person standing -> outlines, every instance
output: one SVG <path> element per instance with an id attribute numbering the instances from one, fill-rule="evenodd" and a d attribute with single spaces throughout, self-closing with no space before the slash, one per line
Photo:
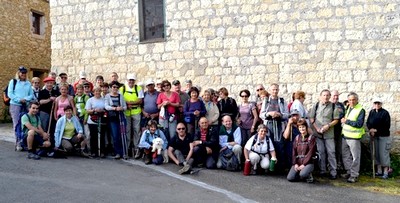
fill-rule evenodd
<path id="1" fill-rule="evenodd" d="M 75 95 L 74 87 L 70 84 L 69 84 L 67 80 L 68 80 L 68 75 L 66 73 L 63 73 L 59 74 L 59 76 L 61 80 L 59 84 L 58 83 L 58 87 L 59 89 L 61 85 L 64 84 L 68 84 L 68 95 L 72 96 L 76 96 Z"/>
<path id="2" fill-rule="evenodd" d="M 32 87 L 33 93 L 33 98 L 32 102 L 34 101 L 38 102 L 39 100 L 39 93 L 41 89 L 40 88 L 40 78 L 38 77 L 33 77 L 31 80 Z"/>
<path id="3" fill-rule="evenodd" d="M 244 89 L 246 90 L 241 90 L 239 94 L 242 100 L 242 102 L 238 107 L 239 111 L 239 115 L 237 119 L 237 122 L 240 127 L 242 131 L 241 133 L 242 135 L 242 141 L 241 145 L 244 146 L 249 138 L 256 132 L 256 125 L 258 121 L 259 116 L 258 115 L 256 103 L 252 102 L 249 101 L 250 94 L 250 90 Z"/>
<path id="4" fill-rule="evenodd" d="M 54 79 L 52 77 L 48 77 L 43 80 L 45 84 L 45 88 L 40 91 L 39 94 L 39 98 L 40 108 L 39 106 L 40 112 L 40 117 L 42 126 L 42 130 L 43 128 L 47 133 L 48 129 L 52 126 L 48 126 L 49 124 L 49 119 L 53 119 L 53 115 L 49 115 L 54 107 L 53 103 L 54 103 L 55 99 L 60 95 L 59 91 L 53 88 Z"/>
<path id="5" fill-rule="evenodd" d="M 236 121 L 236 120 L 238 113 L 238 107 L 236 101 L 236 100 L 231 97 L 228 96 L 229 94 L 228 90 L 224 87 L 223 87 L 219 89 L 219 95 L 220 99 L 217 103 L 218 108 L 220 113 L 219 116 L 219 121 L 221 125 L 222 118 L 226 115 L 228 115 L 230 116 L 232 121 Z"/>
<path id="6" fill-rule="evenodd" d="M 201 117 L 205 116 L 206 112 L 206 109 L 204 103 L 199 98 L 199 91 L 196 87 L 192 87 L 189 91 L 190 99 L 185 102 L 184 105 L 183 109 L 184 115 L 184 120 L 187 125 L 188 131 L 190 134 L 194 135 L 195 132 L 198 126 L 198 122 Z"/>
<path id="7" fill-rule="evenodd" d="M 174 136 L 176 129 L 177 122 L 177 118 L 176 114 L 177 113 L 177 108 L 181 106 L 180 103 L 180 98 L 178 94 L 178 93 L 171 91 L 171 83 L 167 80 L 166 80 L 162 82 L 163 93 L 162 91 L 158 96 L 157 101 L 158 108 L 160 109 L 159 122 L 159 124 L 162 125 L 165 134 L 168 141 Z"/>
<path id="8" fill-rule="evenodd" d="M 105 111 L 105 99 L 101 97 L 101 89 L 97 87 L 94 90 L 94 95 L 92 98 L 88 99 L 85 105 L 85 109 L 88 115 L 89 115 L 87 121 L 89 127 L 90 135 L 88 139 L 90 139 L 89 143 L 90 143 L 91 156 L 93 157 L 98 156 L 104 159 L 105 155 L 105 139 L 106 125 L 103 124 L 102 117 Z M 100 140 L 100 150 L 100 154 L 98 154 L 99 149 L 98 148 L 99 145 L 98 140 Z M 100 126 L 98 125 L 100 121 Z M 98 137 L 100 134 L 100 139 Z"/>
<path id="9" fill-rule="evenodd" d="M 365 133 L 365 130 L 363 126 L 365 117 L 365 111 L 362 106 L 362 105 L 357 102 L 359 98 L 357 94 L 351 91 L 348 95 L 348 104 L 349 106 L 345 113 L 345 117 L 341 119 L 341 123 L 343 124 L 343 128 L 342 132 L 343 136 L 342 141 L 342 153 L 344 166 L 347 173 L 342 176 L 347 179 L 347 182 L 354 183 L 358 181 L 359 171 L 360 167 L 361 145 L 360 140 Z"/>
<path id="10" fill-rule="evenodd" d="M 369 129 L 370 139 L 373 139 L 373 143 L 375 148 L 375 166 L 377 170 L 376 176 L 382 176 L 383 180 L 388 178 L 388 172 L 390 164 L 390 155 L 391 143 L 392 141 L 390 136 L 390 132 L 391 120 L 390 115 L 388 111 L 382 108 L 382 100 L 379 98 L 375 98 L 373 101 L 374 107 L 369 113 L 368 119 L 366 124 L 368 129 Z"/>
<path id="11" fill-rule="evenodd" d="M 337 166 L 335 150 L 334 131 L 333 125 L 334 126 L 339 122 L 339 113 L 336 107 L 336 105 L 329 101 L 331 94 L 329 90 L 325 89 L 321 91 L 319 101 L 313 107 L 310 113 L 310 120 L 314 128 L 315 135 L 317 135 L 317 148 L 320 155 L 320 161 L 319 166 L 321 175 L 326 175 L 327 171 L 327 160 L 329 164 L 330 174 L 329 178 L 333 180 L 337 178 Z"/>
<path id="12" fill-rule="evenodd" d="M 335 148 L 337 164 L 337 169 L 341 171 L 343 170 L 342 151 L 342 126 L 340 122 L 338 122 L 334 127 L 334 132 Z M 339 93 L 337 90 L 333 90 L 332 93 L 331 102 L 335 104 L 337 109 L 339 113 L 339 120 L 343 118 L 344 116 L 345 110 L 346 110 L 344 105 L 342 104 L 344 103 L 339 102 Z"/>
<path id="13" fill-rule="evenodd" d="M 284 160 L 284 156 L 285 142 L 283 136 L 283 132 L 287 123 L 289 115 L 288 106 L 284 99 L 278 96 L 279 90 L 279 84 L 272 84 L 269 88 L 270 93 L 270 97 L 265 99 L 262 105 L 260 116 L 266 126 L 267 126 L 269 135 L 272 140 L 273 141 L 278 160 Z M 278 171 L 283 171 L 279 169 L 284 169 L 285 165 L 284 161 L 278 161 L 276 167 Z M 288 164 L 287 168 L 291 167 Z"/>
<path id="14" fill-rule="evenodd" d="M 119 90 L 123 96 L 126 103 L 127 109 L 124 113 L 126 117 L 127 123 L 126 129 L 128 149 L 128 154 L 138 160 L 141 156 L 138 146 L 140 139 L 140 130 L 141 114 L 142 110 L 141 108 L 142 100 L 144 97 L 142 88 L 138 85 L 135 84 L 136 80 L 136 76 L 131 73 L 127 75 L 127 84 L 123 85 Z"/>

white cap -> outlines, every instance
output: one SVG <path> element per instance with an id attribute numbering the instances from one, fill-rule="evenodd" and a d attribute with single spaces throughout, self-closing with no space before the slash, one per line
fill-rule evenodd
<path id="1" fill-rule="evenodd" d="M 382 99 L 378 97 L 376 97 L 373 99 L 373 103 L 380 102 L 378 103 L 382 103 Z"/>
<path id="2" fill-rule="evenodd" d="M 144 83 L 141 81 L 140 81 L 136 84 L 139 86 L 143 86 Z"/>
<path id="3" fill-rule="evenodd" d="M 87 75 L 84 71 L 80 71 L 79 74 L 80 79 L 88 77 L 87 76 Z"/>
<path id="4" fill-rule="evenodd" d="M 128 73 L 130 74 L 127 74 L 127 80 L 136 80 L 136 76 L 132 73 Z"/>
<path id="5" fill-rule="evenodd" d="M 153 80 L 152 79 L 148 79 L 145 83 L 146 87 L 147 86 L 151 84 L 155 84 Z"/>

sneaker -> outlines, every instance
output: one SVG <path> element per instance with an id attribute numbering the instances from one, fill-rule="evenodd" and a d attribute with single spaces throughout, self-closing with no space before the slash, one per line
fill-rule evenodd
<path id="1" fill-rule="evenodd" d="M 118 154 L 114 156 L 114 159 L 120 159 L 122 157 Z"/>
<path id="2" fill-rule="evenodd" d="M 383 176 L 383 173 L 376 172 L 375 175 L 376 176 L 381 177 L 379 176 Z"/>
<path id="3" fill-rule="evenodd" d="M 350 178 L 350 174 L 344 173 L 346 174 L 341 174 L 340 176 L 342 177 L 340 178 L 346 179 Z"/>
<path id="4" fill-rule="evenodd" d="M 90 155 L 83 150 L 81 150 L 80 155 L 83 157 L 90 157 Z"/>
<path id="5" fill-rule="evenodd" d="M 136 148 L 135 153 L 134 159 L 140 159 L 142 156 L 142 154 L 140 150 L 138 148 L 137 150 Z"/>
<path id="6" fill-rule="evenodd" d="M 30 159 L 39 160 L 41 157 L 36 154 L 30 152 L 30 154 L 29 152 L 27 158 Z"/>
<path id="7" fill-rule="evenodd" d="M 310 174 L 308 178 L 306 180 L 307 183 L 314 183 L 314 179 L 312 174 Z"/>
<path id="8" fill-rule="evenodd" d="M 179 170 L 179 174 L 184 174 L 190 172 L 191 168 L 191 166 L 189 164 L 185 163 L 183 167 Z"/>
<path id="9" fill-rule="evenodd" d="M 19 152 L 23 150 L 23 148 L 18 144 L 15 149 L 15 151 L 18 151 Z"/>
<path id="10" fill-rule="evenodd" d="M 358 178 L 356 177 L 349 177 L 347 180 L 348 183 L 354 183 L 358 181 Z"/>
<path id="11" fill-rule="evenodd" d="M 389 179 L 388 174 L 383 174 L 382 177 L 382 179 L 388 179 L 388 177 Z"/>
<path id="12" fill-rule="evenodd" d="M 151 164 L 152 160 L 150 156 L 149 155 L 145 155 L 144 160 L 144 162 L 146 165 Z"/>

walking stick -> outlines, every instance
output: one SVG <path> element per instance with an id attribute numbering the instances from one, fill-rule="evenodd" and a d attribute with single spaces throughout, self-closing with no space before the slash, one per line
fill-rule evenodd
<path id="1" fill-rule="evenodd" d="M 98 126 L 97 125 L 98 129 L 98 134 L 97 132 L 98 139 L 97 137 L 98 145 L 98 156 L 101 157 L 101 143 L 100 145 L 101 141 L 101 117 L 98 113 L 98 124 L 97 122 Z"/>
<path id="2" fill-rule="evenodd" d="M 123 150 L 123 158 L 126 159 L 128 158 L 127 145 L 126 134 L 126 130 L 124 120 L 124 114 L 122 110 L 120 113 L 119 111 L 120 128 L 121 138 Z"/>
<path id="3" fill-rule="evenodd" d="M 371 154 L 372 164 L 373 178 L 375 178 L 375 147 L 374 142 L 374 138 L 370 133 L 370 139 L 372 146 L 372 150 Z"/>
<path id="4" fill-rule="evenodd" d="M 55 101 L 53 101 L 50 114 L 49 117 L 49 121 L 47 130 L 47 134 L 49 134 L 52 122 L 53 116 L 53 112 L 55 104 Z"/>

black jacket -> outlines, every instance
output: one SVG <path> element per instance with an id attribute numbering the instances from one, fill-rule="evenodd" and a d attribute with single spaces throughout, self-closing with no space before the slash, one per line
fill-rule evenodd
<path id="1" fill-rule="evenodd" d="M 382 108 L 377 111 L 374 109 L 370 111 L 367 121 L 367 128 L 369 129 L 373 128 L 377 130 L 377 131 L 375 134 L 376 137 L 386 137 L 390 136 L 390 131 L 391 121 L 390 116 L 388 111 Z"/>

